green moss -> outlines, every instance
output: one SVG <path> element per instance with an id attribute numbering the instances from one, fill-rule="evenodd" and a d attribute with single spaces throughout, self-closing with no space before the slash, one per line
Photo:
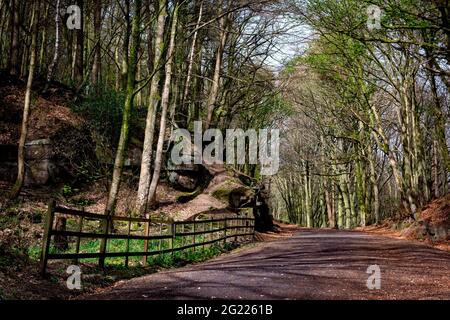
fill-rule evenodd
<path id="1" fill-rule="evenodd" d="M 219 200 L 223 201 L 228 202 L 229 200 L 230 193 L 238 188 L 244 187 L 239 181 L 234 179 L 231 179 L 226 181 L 221 184 L 212 192 L 212 196 Z"/>
<path id="2" fill-rule="evenodd" d="M 212 193 L 213 197 L 214 197 L 220 200 L 224 201 L 228 201 L 229 197 L 229 193 L 230 194 L 232 190 L 225 188 L 218 188 Z"/>
<path id="3" fill-rule="evenodd" d="M 202 192 L 202 188 L 197 188 L 195 191 L 191 192 L 187 192 L 183 193 L 177 197 L 177 202 L 182 203 L 186 203 L 190 201 L 196 197 Z"/>

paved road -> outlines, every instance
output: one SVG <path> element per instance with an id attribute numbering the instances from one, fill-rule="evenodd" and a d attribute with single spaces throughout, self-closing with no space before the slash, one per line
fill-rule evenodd
<path id="1" fill-rule="evenodd" d="M 123 282 L 105 291 L 88 297 L 88 299 L 450 299 L 450 253 L 406 241 L 356 232 L 329 230 L 299 230 L 290 237 L 271 242 L 259 244 L 255 247 L 241 250 L 228 255 L 222 256 L 208 262 L 158 273 Z M 381 275 L 381 290 L 369 290 L 366 285 L 367 280 L 370 275 L 366 273 L 368 265 L 380 265 Z"/>

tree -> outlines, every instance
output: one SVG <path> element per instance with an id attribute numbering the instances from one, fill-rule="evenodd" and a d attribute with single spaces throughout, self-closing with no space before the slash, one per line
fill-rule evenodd
<path id="1" fill-rule="evenodd" d="M 215 61 L 214 72 L 211 86 L 207 102 L 207 113 L 206 117 L 205 128 L 208 129 L 213 119 L 213 114 L 218 94 L 220 83 L 220 74 L 222 66 L 223 53 L 227 38 L 226 22 L 227 20 L 225 15 L 220 18 L 219 23 L 219 42 L 218 47 L 216 51 L 216 56 Z M 222 8 L 222 2 L 219 7 Z"/>
<path id="2" fill-rule="evenodd" d="M 101 1 L 93 1 L 94 7 L 94 32 L 95 36 L 94 53 L 94 59 L 91 76 L 92 78 L 91 82 L 95 87 L 98 92 L 98 88 L 100 79 L 101 61 L 101 32 L 102 20 L 101 22 L 102 14 L 102 6 Z"/>
<path id="3" fill-rule="evenodd" d="M 9 70 L 11 75 L 18 75 L 19 71 L 19 45 L 20 19 L 19 12 L 20 8 L 18 0 L 11 0 L 11 13 L 12 11 L 11 18 L 11 43 L 10 47 L 9 66 Z"/>
<path id="4" fill-rule="evenodd" d="M 55 15 L 55 39 L 54 54 L 53 59 L 49 67 L 47 75 L 47 81 L 46 85 L 43 92 L 47 91 L 49 85 L 53 77 L 55 68 L 57 65 L 59 57 L 60 37 L 60 0 L 57 0 L 56 4 Z"/>
<path id="5" fill-rule="evenodd" d="M 16 181 L 12 190 L 10 196 L 13 199 L 19 195 L 23 185 L 25 176 L 25 146 L 28 130 L 28 125 L 31 101 L 31 94 L 36 61 L 36 52 L 38 33 L 38 12 L 40 1 L 34 0 L 33 3 L 31 21 L 31 31 L 30 29 L 32 40 L 30 50 L 30 57 L 28 71 L 28 76 L 25 95 L 23 114 L 22 121 L 21 132 L 18 147 L 18 172 Z"/>
<path id="6" fill-rule="evenodd" d="M 134 4 L 132 28 L 132 43 L 129 57 L 128 58 L 128 72 L 126 94 L 123 112 L 120 136 L 115 159 L 112 180 L 109 192 L 105 213 L 107 215 L 114 215 L 115 208 L 120 185 L 123 166 L 127 142 L 129 137 L 130 121 L 131 111 L 133 107 L 133 100 L 136 93 L 135 88 L 136 74 L 138 59 L 138 49 L 140 44 L 141 30 L 141 18 L 142 0 L 135 0 Z"/>
<path id="7" fill-rule="evenodd" d="M 166 131 L 167 115 L 169 103 L 169 98 L 172 76 L 172 67 L 174 56 L 176 32 L 177 31 L 178 15 L 179 6 L 176 2 L 173 14 L 172 24 L 166 62 L 165 67 L 165 81 L 163 87 L 161 102 L 161 110 L 160 129 L 158 137 L 157 147 L 154 165 L 154 170 L 150 186 L 148 197 L 151 203 L 155 201 L 157 185 L 159 181 L 163 157 L 163 147 L 165 139 Z"/>
<path id="8" fill-rule="evenodd" d="M 74 79 L 77 85 L 81 85 L 83 81 L 84 71 L 84 0 L 77 0 L 77 4 L 81 11 L 81 18 L 80 16 L 81 22 L 80 29 L 76 30 L 76 46 L 74 62 Z"/>
<path id="9" fill-rule="evenodd" d="M 160 79 L 159 69 L 161 64 L 163 49 L 164 26 L 167 13 L 166 10 L 166 0 L 159 0 L 156 36 L 154 43 L 154 50 L 153 75 L 150 86 L 149 104 L 146 121 L 145 132 L 142 156 L 141 167 L 137 197 L 135 207 L 136 212 L 141 215 L 145 214 L 147 207 L 149 191 L 151 180 L 151 163 L 153 147 L 153 139 L 154 137 L 156 112 L 159 100 L 159 96 L 158 87 Z"/>
<path id="10" fill-rule="evenodd" d="M 300 21 L 307 24 L 317 33 L 307 52 L 286 66 L 289 81 L 285 98 L 295 105 L 296 113 L 293 119 L 301 119 L 301 124 L 289 127 L 316 132 L 307 140 L 292 139 L 295 157 L 284 164 L 289 168 L 280 173 L 280 180 L 288 179 L 283 173 L 298 169 L 304 180 L 296 184 L 305 190 L 304 195 L 293 195 L 289 197 L 300 197 L 303 208 L 300 215 L 308 212 L 309 175 L 314 174 L 312 197 L 321 205 L 323 197 L 327 203 L 329 225 L 333 225 L 333 207 L 337 207 L 337 226 L 346 228 L 379 221 L 386 216 L 401 216 L 414 218 L 418 208 L 430 201 L 432 194 L 429 188 L 444 189 L 449 183 L 442 183 L 437 172 L 445 168 L 448 140 L 445 134 L 441 101 L 448 99 L 448 92 L 436 90 L 436 79 L 442 88 L 446 85 L 446 75 L 431 66 L 432 52 L 443 62 L 447 55 L 435 43 L 440 42 L 444 44 L 448 36 L 441 18 L 446 16 L 438 2 L 410 1 L 352 1 L 310 0 L 303 3 L 288 2 L 289 10 L 297 14 Z M 378 4 L 384 11 L 380 30 L 366 30 L 367 16 L 359 15 L 371 4 Z M 304 165 L 298 166 L 296 159 L 314 159 L 309 169 Z M 292 199 L 284 196 L 285 208 L 291 208 Z M 321 219 L 318 214 L 314 219 L 316 225 Z M 434 160 L 434 169 L 427 164 Z M 443 170 L 442 176 L 447 176 L 449 171 Z M 296 81 L 299 76 L 303 78 L 302 82 Z M 316 139 L 316 135 L 321 137 L 320 143 Z M 321 149 L 314 148 L 319 144 Z"/>

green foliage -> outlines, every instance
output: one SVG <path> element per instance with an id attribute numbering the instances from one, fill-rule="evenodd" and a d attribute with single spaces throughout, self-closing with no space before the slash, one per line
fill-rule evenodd
<path id="1" fill-rule="evenodd" d="M 110 90 L 105 90 L 100 95 L 94 94 L 84 99 L 80 104 L 73 107 L 76 112 L 81 114 L 84 118 L 88 119 L 90 125 L 90 129 L 106 139 L 106 141 L 112 145 L 116 144 L 119 138 L 120 134 L 121 121 L 122 117 L 125 98 L 123 93 Z"/>
<path id="2" fill-rule="evenodd" d="M 190 201 L 196 197 L 201 193 L 203 189 L 202 187 L 198 187 L 197 189 L 191 192 L 185 192 L 181 194 L 177 197 L 177 202 L 180 203 L 186 203 Z"/>
<path id="3" fill-rule="evenodd" d="M 224 201 L 228 201 L 230 193 L 232 190 L 228 188 L 220 187 L 219 186 L 211 195 L 217 199 Z"/>
<path id="4" fill-rule="evenodd" d="M 84 207 L 86 207 L 95 204 L 95 201 L 91 199 L 87 199 L 82 197 L 81 198 L 73 199 L 72 198 L 71 203 L 75 205 L 75 206 Z"/>
<path id="5" fill-rule="evenodd" d="M 62 195 L 65 197 L 69 197 L 73 195 L 74 191 L 74 189 L 69 185 L 65 184 L 62 189 Z"/>
<path id="6" fill-rule="evenodd" d="M 0 213 L 0 268 L 16 264 L 20 261 L 22 262 L 27 259 L 27 251 L 34 239 L 28 236 L 28 227 L 24 222 L 29 218 L 14 207 L 8 207 L 4 213 Z"/>
<path id="7" fill-rule="evenodd" d="M 296 56 L 288 61 L 284 66 L 283 71 L 286 75 L 293 75 L 295 74 L 297 69 L 296 68 L 299 64 L 300 63 L 302 62 L 303 58 L 302 56 Z"/>
<path id="8" fill-rule="evenodd" d="M 87 182 L 91 182 L 96 181 L 104 176 L 103 175 L 102 173 L 94 163 L 94 165 L 88 161 L 83 161 L 78 167 L 76 173 L 76 178 L 78 181 Z"/>

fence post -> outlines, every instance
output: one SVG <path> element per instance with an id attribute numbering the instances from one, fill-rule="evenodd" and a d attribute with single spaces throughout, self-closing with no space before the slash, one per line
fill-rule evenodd
<path id="1" fill-rule="evenodd" d="M 249 221 L 250 220 L 245 220 L 245 224 L 246 226 L 245 230 L 245 234 L 248 234 L 250 231 L 249 224 L 250 226 Z M 248 239 L 248 236 L 245 236 L 244 239 Z"/>
<path id="2" fill-rule="evenodd" d="M 235 219 L 233 224 L 234 226 L 234 242 L 238 243 L 239 233 L 241 229 L 239 229 L 240 224 L 239 223 L 240 220 L 237 220 L 237 216 L 236 214 L 236 219 Z"/>
<path id="3" fill-rule="evenodd" d="M 48 209 L 45 221 L 44 229 L 44 233 L 42 246 L 41 259 L 41 276 L 44 277 L 46 273 L 47 264 L 48 260 L 48 254 L 50 246 L 51 240 L 51 234 L 52 230 L 55 211 L 56 204 L 55 200 L 51 200 L 48 205 Z"/>
<path id="4" fill-rule="evenodd" d="M 129 253 L 130 239 L 129 237 L 131 233 L 131 221 L 128 221 L 128 234 L 127 232 L 128 238 L 126 240 L 126 250 L 125 263 L 125 267 L 128 267 L 129 263 Z"/>
<path id="5" fill-rule="evenodd" d="M 195 253 L 196 249 L 196 235 L 194 234 L 193 239 L 193 246 L 194 244 L 193 250 Z M 193 230 L 193 232 L 195 233 L 197 228 L 196 227 L 196 223 L 194 219 Z"/>
<path id="6" fill-rule="evenodd" d="M 203 236 L 202 241 L 202 251 L 206 250 L 205 249 L 205 244 L 204 244 L 207 240 L 207 233 L 205 233 L 206 225 L 205 223 L 200 224 L 202 225 L 202 231 L 203 233 L 202 238 Z"/>
<path id="7" fill-rule="evenodd" d="M 146 215 L 146 217 L 148 220 L 145 225 L 145 229 L 144 233 L 146 237 L 148 237 L 150 233 L 150 219 L 149 215 Z M 144 242 L 144 252 L 147 253 L 148 251 L 148 240 L 147 238 Z M 147 264 L 147 260 L 148 256 L 146 254 L 143 258 L 143 265 L 146 266 Z"/>
<path id="8" fill-rule="evenodd" d="M 81 233 L 83 228 L 84 217 L 80 217 L 79 220 L 78 232 Z M 79 237 L 77 237 L 76 246 L 76 254 L 79 254 L 80 248 L 80 244 L 81 238 Z M 78 264 L 79 260 L 78 258 L 75 258 L 74 261 L 75 264 Z M 82 211 L 84 212 L 84 207 Z"/>
<path id="9" fill-rule="evenodd" d="M 225 217 L 224 220 L 224 246 L 226 245 L 227 239 L 227 217 Z"/>
<path id="10" fill-rule="evenodd" d="M 214 239 L 214 232 L 210 232 L 209 235 L 209 241 L 213 241 Z M 210 222 L 209 225 L 209 231 L 213 231 L 213 222 Z M 211 248 L 212 244 L 207 245 L 210 246 L 207 248 Z"/>
<path id="11" fill-rule="evenodd" d="M 253 233 L 252 237 L 252 241 L 255 241 L 256 237 L 256 230 L 255 225 L 256 219 L 253 219 L 252 224 L 253 230 L 252 234 Z"/>
<path id="12" fill-rule="evenodd" d="M 256 196 L 254 201 L 253 208 L 253 220 L 252 224 L 253 228 L 253 232 L 252 241 L 254 241 L 256 236 L 256 232 L 255 228 L 256 220 L 258 213 L 258 197 Z"/>
<path id="13" fill-rule="evenodd" d="M 106 218 L 103 224 L 104 226 L 103 233 L 105 237 L 103 238 L 102 238 L 100 246 L 100 255 L 101 255 L 99 259 L 99 267 L 103 269 L 104 268 L 105 260 L 105 256 L 107 244 L 107 238 L 109 231 L 110 222 L 111 218 L 111 215 L 107 214 Z"/>
<path id="14" fill-rule="evenodd" d="M 172 258 L 174 255 L 175 244 L 176 230 L 176 223 L 174 222 L 172 222 L 171 227 L 172 238 L 171 239 L 171 250 Z"/>

